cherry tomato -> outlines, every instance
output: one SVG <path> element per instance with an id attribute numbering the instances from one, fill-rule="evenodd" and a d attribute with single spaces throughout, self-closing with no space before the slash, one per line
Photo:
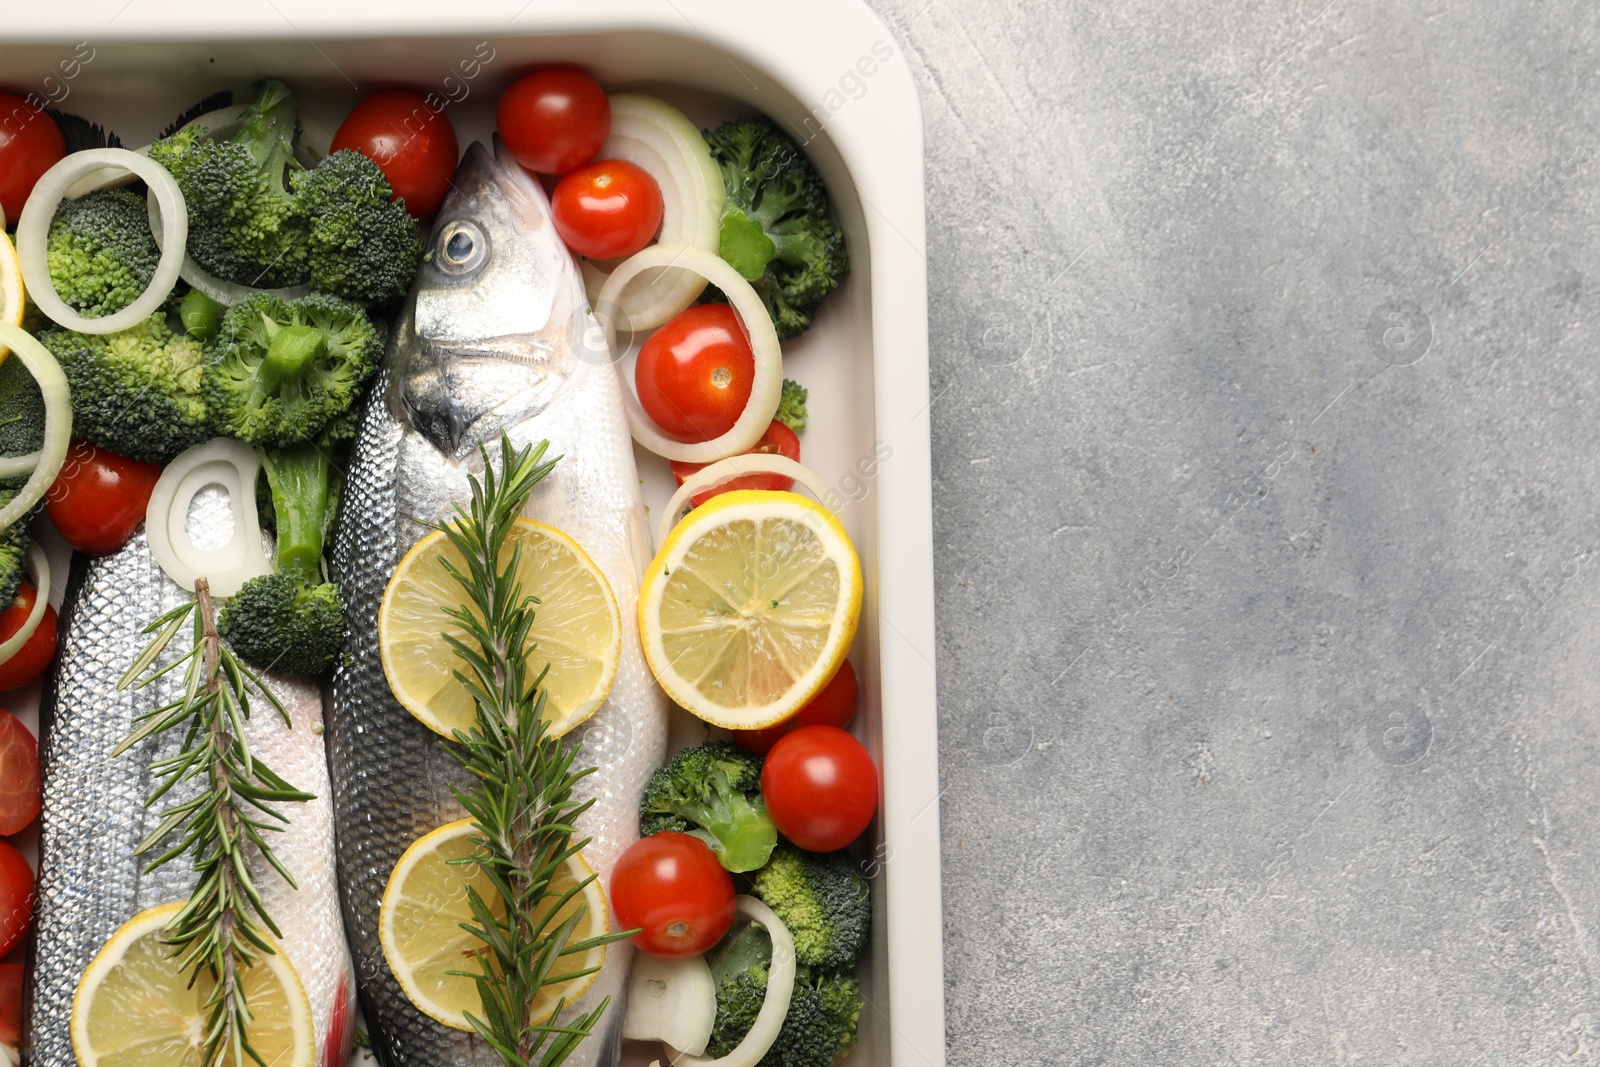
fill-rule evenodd
<path id="1" fill-rule="evenodd" d="M 750 398 L 755 369 L 753 352 L 734 311 L 724 304 L 708 304 L 689 307 L 658 329 L 642 345 L 634 372 L 641 406 L 664 433 L 691 441 L 707 441 L 726 433 L 736 422 Z"/>
<path id="2" fill-rule="evenodd" d="M 152 492 L 161 472 L 160 465 L 129 459 L 94 446 L 85 441 L 75 441 L 60 472 L 47 495 L 47 513 L 59 533 L 73 547 L 95 557 L 112 553 L 126 544 L 144 518 Z"/>
<path id="3" fill-rule="evenodd" d="M 542 174 L 563 174 L 593 159 L 609 135 L 611 120 L 609 100 L 600 85 L 586 73 L 572 68 L 556 67 L 528 73 L 505 90 L 498 101 L 496 117 L 499 134 L 515 159 L 526 169 Z"/>
<path id="4" fill-rule="evenodd" d="M 9 1046 L 13 1052 L 20 1047 L 20 1033 L 23 990 L 23 966 L 19 964 L 0 964 L 0 1045 Z"/>
<path id="5" fill-rule="evenodd" d="M 433 214 L 443 202 L 459 159 L 458 141 L 452 123 L 419 93 L 405 90 L 385 90 L 369 96 L 350 111 L 334 135 L 330 150 L 354 149 L 371 158 L 385 174 L 397 197 L 403 198 L 409 214 L 420 219 Z"/>
<path id="6" fill-rule="evenodd" d="M 0 666 L 0 692 L 17 689 L 39 677 L 54 657 L 57 644 L 57 616 L 54 607 L 47 606 L 36 630 L 15 654 Z M 32 610 L 36 597 L 35 589 L 24 581 L 20 586 L 16 600 L 0 614 L 0 641 L 4 641 L 19 631 Z"/>
<path id="7" fill-rule="evenodd" d="M 641 167 L 623 160 L 602 160 L 573 169 L 560 180 L 552 196 L 552 214 L 556 230 L 574 253 L 599 260 L 632 255 L 650 244 L 661 226 L 664 199 L 654 178 Z"/>
<path id="8" fill-rule="evenodd" d="M 734 478 L 720 486 L 697 493 L 692 498 L 693 506 L 698 507 L 716 495 L 736 490 L 786 491 L 793 488 L 793 479 L 774 474 L 752 474 Z M 755 446 L 743 454 L 780 455 L 798 462 L 800 458 L 800 442 L 796 434 L 781 422 L 774 419 Z M 670 466 L 678 485 L 682 485 L 688 477 L 701 470 L 708 465 L 671 460 Z"/>
<path id="9" fill-rule="evenodd" d="M 37 741 L 29 730 L 9 711 L 0 708 L 0 837 L 18 833 L 31 823 L 40 811 L 40 772 Z"/>
<path id="10" fill-rule="evenodd" d="M 866 748 L 846 731 L 831 725 L 802 726 L 778 740 L 766 757 L 762 774 L 762 793 L 776 828 L 800 848 L 818 852 L 830 852 L 846 847 L 867 828 L 879 803 L 877 770 Z"/>
<path id="11" fill-rule="evenodd" d="M 775 725 L 758 730 L 737 730 L 732 732 L 733 740 L 748 751 L 763 755 L 768 754 L 778 740 L 800 728 L 816 725 L 827 725 L 842 729 L 847 727 L 854 718 L 859 696 L 859 686 L 856 673 L 847 659 L 832 678 L 815 697 L 792 716 Z"/>
<path id="12" fill-rule="evenodd" d="M 8 226 L 14 227 L 38 178 L 65 155 L 65 143 L 60 129 L 52 118 L 22 98 L 8 93 L 0 93 L 0 206 L 4 211 Z"/>
<path id="13" fill-rule="evenodd" d="M 4 957 L 23 940 L 31 923 L 34 905 L 34 875 L 28 863 L 18 850 L 4 841 L 0 841 L 0 958 Z"/>
<path id="14" fill-rule="evenodd" d="M 695 837 L 672 831 L 646 836 L 628 848 L 616 862 L 611 881 L 611 905 L 621 928 L 642 928 L 631 940 L 642 951 L 668 958 L 682 958 L 702 954 L 718 942 L 732 925 L 736 907 L 733 881 L 706 843 Z"/>

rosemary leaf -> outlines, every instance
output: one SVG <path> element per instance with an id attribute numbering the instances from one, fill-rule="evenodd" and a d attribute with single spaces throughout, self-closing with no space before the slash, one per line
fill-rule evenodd
<path id="1" fill-rule="evenodd" d="M 244 1067 L 247 1061 L 268 1067 L 250 1043 L 249 1029 L 254 1020 L 243 989 L 242 973 L 274 950 L 263 930 L 282 936 L 262 899 L 249 865 L 249 852 L 256 852 L 292 886 L 293 881 L 261 832 L 279 830 L 289 820 L 272 805 L 313 799 L 287 782 L 251 754 L 246 735 L 252 694 L 264 699 L 288 722 L 283 704 L 220 641 L 208 583 L 198 580 L 195 601 L 161 615 L 144 629 L 157 635 L 119 682 L 118 689 L 145 688 L 169 673 L 182 669 L 182 696 L 139 717 L 137 727 L 112 752 L 119 756 L 145 740 L 181 726 L 185 729 L 178 754 L 151 763 L 157 785 L 145 803 L 151 807 L 181 782 L 202 779 L 200 794 L 165 810 L 157 827 L 136 849 L 142 855 L 179 830 L 179 841 L 145 867 L 147 872 L 188 855 L 199 879 L 194 893 L 166 927 L 165 937 L 180 968 L 191 973 L 191 984 L 204 973 L 213 979 L 201 1049 L 204 1067 Z M 162 667 L 156 664 L 185 622 L 192 622 L 194 648 Z"/>
<path id="2" fill-rule="evenodd" d="M 585 904 L 559 924 L 551 921 L 559 905 L 576 897 L 584 887 L 562 892 L 550 888 L 554 874 L 589 842 L 574 840 L 576 818 L 593 803 L 574 799 L 574 786 L 595 768 L 572 769 L 575 749 L 546 734 L 542 685 L 548 665 L 534 670 L 528 637 L 538 599 L 524 592 L 517 578 L 520 547 L 500 557 L 535 484 L 553 468 L 556 460 L 543 460 L 548 442 L 518 450 L 502 434 L 497 457 L 483 446 L 484 475 L 473 479 L 470 506 L 456 505 L 454 520 L 439 527 L 466 563 L 443 568 L 465 593 L 465 603 L 448 613 L 460 631 L 443 635 L 463 664 L 454 674 L 475 703 L 475 724 L 445 747 L 473 776 L 474 787 L 455 794 L 473 819 L 480 855 L 475 861 L 498 899 L 488 900 L 470 885 L 466 893 L 473 921 L 460 924 L 486 947 L 474 956 L 477 970 L 454 972 L 477 982 L 483 1016 L 467 1013 L 467 1021 L 507 1067 L 558 1067 L 587 1039 L 609 1006 L 609 1000 L 558 1025 L 565 1002 L 536 1018 L 532 1009 L 542 988 L 593 972 L 556 966 L 560 958 L 630 937 L 630 930 L 574 942 L 572 935 L 585 918 Z"/>

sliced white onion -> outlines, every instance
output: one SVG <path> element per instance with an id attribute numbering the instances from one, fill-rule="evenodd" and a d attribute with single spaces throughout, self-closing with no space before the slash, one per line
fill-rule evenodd
<path id="1" fill-rule="evenodd" d="M 796 967 L 794 943 L 788 930 L 773 912 L 756 897 L 742 895 L 737 898 L 737 915 L 766 929 L 772 941 L 772 954 L 765 998 L 753 1026 L 737 1047 L 726 1055 L 714 1060 L 680 1051 L 667 1044 L 669 1059 L 677 1067 L 755 1067 L 774 1044 L 780 1032 L 791 1001 Z"/>
<path id="2" fill-rule="evenodd" d="M 47 553 L 35 542 L 30 544 L 27 556 L 28 569 L 31 573 L 36 594 L 33 606 L 22 626 L 17 632 L 0 644 L 0 667 L 9 661 L 33 635 L 45 614 L 51 590 L 51 577 Z"/>
<path id="3" fill-rule="evenodd" d="M 10 503 L 0 509 L 0 529 L 4 529 L 28 513 L 50 488 L 62 466 L 70 444 L 72 417 L 70 390 L 65 375 L 54 356 L 25 329 L 6 323 L 0 323 L 0 344 L 10 348 L 14 358 L 19 358 L 38 384 L 45 407 L 43 443 L 39 452 L 15 459 L 18 463 L 31 460 L 26 482 Z"/>
<path id="4" fill-rule="evenodd" d="M 263 548 L 254 488 L 262 465 L 254 449 L 240 441 L 216 439 L 186 450 L 165 467 L 152 493 L 146 515 L 146 534 L 154 557 L 168 577 L 191 592 L 198 578 L 207 577 L 212 593 L 222 598 L 234 595 L 247 580 L 270 573 L 272 568 Z M 235 522 L 229 540 L 217 549 L 202 549 L 194 545 L 186 532 L 190 507 L 196 495 L 207 486 L 218 486 L 227 493 Z"/>
<path id="5" fill-rule="evenodd" d="M 330 154 L 333 133 L 317 120 L 302 113 L 298 116 L 300 124 L 300 131 L 295 153 L 297 160 L 307 167 L 314 167 Z"/>
<path id="6" fill-rule="evenodd" d="M 259 289 L 218 278 L 205 270 L 185 251 L 180 269 L 181 278 L 194 288 L 225 307 L 229 307 L 256 293 L 265 293 L 286 300 L 296 300 L 304 297 L 312 291 L 308 283 L 275 289 Z M 152 194 L 147 204 L 153 232 L 155 232 L 161 209 Z M 156 244 L 164 251 L 163 237 L 157 234 Z"/>
<path id="7" fill-rule="evenodd" d="M 703 956 L 694 956 L 683 959 L 667 959 L 640 952 L 635 955 L 629 979 L 629 991 L 623 1027 L 623 1038 L 641 1041 L 660 1041 L 695 1055 L 704 1053 L 714 1026 L 716 1013 L 716 992 L 711 972 Z"/>
<path id="8" fill-rule="evenodd" d="M 663 512 L 658 531 L 657 546 L 664 544 L 686 503 L 702 491 L 715 488 L 739 477 L 755 474 L 772 474 L 791 479 L 805 487 L 818 501 L 831 508 L 837 508 L 837 496 L 823 480 L 806 466 L 785 456 L 767 453 L 753 453 L 720 460 L 687 477 L 671 498 Z"/>
<path id="9" fill-rule="evenodd" d="M 12 479 L 29 475 L 38 465 L 41 454 L 40 449 L 22 456 L 12 457 L 0 457 L 0 479 Z"/>
<path id="10" fill-rule="evenodd" d="M 761 299 L 746 280 L 716 254 L 694 245 L 656 244 L 645 249 L 623 262 L 611 275 L 596 300 L 595 311 L 604 328 L 611 352 L 618 355 L 616 332 L 619 325 L 630 330 L 634 328 L 620 301 L 629 283 L 648 269 L 671 266 L 693 271 L 723 291 L 741 323 L 754 355 L 754 373 L 750 398 L 735 424 L 723 435 L 707 442 L 687 443 L 666 436 L 655 425 L 641 405 L 618 359 L 621 390 L 634 439 L 647 449 L 670 460 L 709 463 L 748 451 L 758 442 L 777 412 L 782 388 L 782 353 L 777 335 Z"/>
<path id="11" fill-rule="evenodd" d="M 249 109 L 249 104 L 236 104 L 205 113 L 183 125 L 179 130 L 186 130 L 198 127 L 204 130 L 212 140 L 230 137 L 236 131 L 240 121 Z M 152 146 L 146 145 L 140 151 L 147 151 Z"/>
<path id="12" fill-rule="evenodd" d="M 664 200 L 659 242 L 667 244 L 691 244 L 715 253 L 719 250 L 721 214 L 726 196 L 723 178 L 700 131 L 680 111 L 658 98 L 638 93 L 619 93 L 610 95 L 611 131 L 596 158 L 621 159 L 641 167 L 655 179 Z M 636 329 L 648 329 L 662 324 L 694 302 L 705 288 L 706 279 L 692 270 L 658 267 L 632 285 L 619 301 Z M 595 303 L 615 263 L 583 262 L 583 276 L 590 300 Z"/>
<path id="13" fill-rule="evenodd" d="M 138 175 L 121 166 L 110 166 L 92 171 L 76 181 L 66 190 L 65 198 L 75 200 L 90 193 L 109 188 L 125 186 L 139 179 Z M 148 156 L 149 145 L 130 150 L 141 156 Z"/>
<path id="14" fill-rule="evenodd" d="M 174 288 L 179 276 L 188 228 L 185 200 L 173 177 L 156 162 L 126 149 L 105 148 L 72 153 L 42 174 L 25 204 L 17 229 L 17 248 L 25 285 L 35 304 L 51 319 L 67 329 L 86 334 L 111 334 L 133 327 L 156 311 Z M 57 208 L 69 189 L 87 175 L 112 166 L 130 171 L 146 182 L 160 206 L 160 225 L 152 228 L 163 251 L 149 287 L 132 304 L 111 315 L 90 320 L 75 312 L 58 296 L 47 266 L 47 236 Z"/>

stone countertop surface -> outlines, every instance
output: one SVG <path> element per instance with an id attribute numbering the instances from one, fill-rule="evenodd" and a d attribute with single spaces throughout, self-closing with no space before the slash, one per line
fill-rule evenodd
<path id="1" fill-rule="evenodd" d="M 1290 0 L 1286 4 L 874 0 L 924 96 L 927 154 L 948 1058 L 950 1065 L 1587 1064 L 1600 1056 L 1600 713 L 1600 524 L 1595 415 L 1600 399 L 1600 158 L 1600 7 L 1564 0 Z"/>

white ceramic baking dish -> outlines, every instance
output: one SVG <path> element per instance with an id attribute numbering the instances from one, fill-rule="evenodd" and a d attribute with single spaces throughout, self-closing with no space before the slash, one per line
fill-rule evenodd
<path id="1" fill-rule="evenodd" d="M 203 93 L 274 73 L 294 85 L 307 112 L 332 127 L 360 94 L 396 83 L 438 93 L 465 144 L 492 133 L 493 101 L 517 69 L 557 59 L 586 66 L 608 85 L 643 84 L 668 96 L 704 125 L 756 107 L 793 131 L 827 180 L 852 253 L 853 272 L 803 339 L 788 346 L 785 372 L 812 389 L 803 459 L 836 488 L 841 515 L 860 550 L 868 581 L 868 605 L 853 656 L 863 681 L 864 704 L 856 728 L 882 765 L 884 803 L 860 855 L 874 886 L 875 935 L 863 989 L 870 1002 L 851 1064 L 942 1067 L 944 1051 L 929 453 L 922 122 L 913 80 L 893 33 L 859 0 L 760 5 L 720 0 L 625 0 L 602 5 L 568 0 L 401 0 L 359 5 L 321 0 L 269 0 L 224 4 L 194 0 L 97 0 L 67 4 L 9 5 L 0 36 L 0 85 L 109 125 L 135 145 Z M 671 485 L 664 461 L 640 455 L 649 504 L 663 507 Z M 28 690 L 11 702 L 36 727 L 37 692 Z"/>

